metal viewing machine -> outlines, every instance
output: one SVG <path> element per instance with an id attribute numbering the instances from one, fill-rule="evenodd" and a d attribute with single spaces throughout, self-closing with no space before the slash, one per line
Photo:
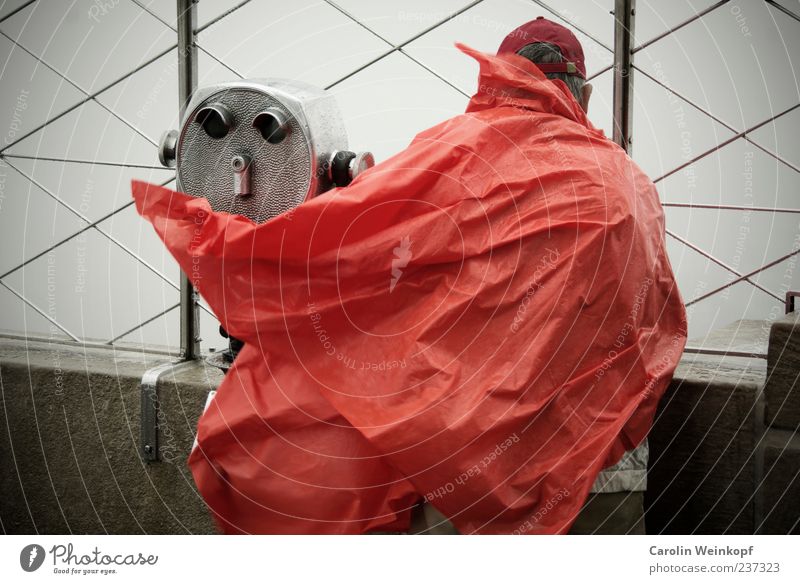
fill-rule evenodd
<path id="1" fill-rule="evenodd" d="M 260 224 L 331 188 L 345 186 L 361 172 L 374 165 L 372 153 L 349 151 L 346 131 L 335 99 L 326 91 L 298 81 L 279 79 L 239 80 L 196 89 L 197 65 L 195 41 L 196 4 L 190 0 L 178 0 L 178 42 L 181 115 L 180 129 L 165 132 L 159 144 L 159 160 L 164 166 L 176 168 L 177 189 L 189 195 L 206 198 L 214 210 L 243 215 Z M 145 461 L 158 461 L 158 380 L 200 357 L 197 297 L 187 276 L 181 274 L 181 344 L 180 361 L 155 367 L 144 375 L 141 386 L 141 449 Z M 208 362 L 227 371 L 243 343 L 220 328 L 220 333 L 228 339 L 228 350 L 210 355 Z"/>

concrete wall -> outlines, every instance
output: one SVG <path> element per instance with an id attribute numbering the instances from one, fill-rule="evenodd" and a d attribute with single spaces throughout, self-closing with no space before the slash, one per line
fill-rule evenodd
<path id="1" fill-rule="evenodd" d="M 214 526 L 197 491 L 185 461 L 193 441 L 195 424 L 204 406 L 207 392 L 218 384 L 222 373 L 199 364 L 183 371 L 174 379 L 166 379 L 159 388 L 162 411 L 165 415 L 162 442 L 163 462 L 146 465 L 139 456 L 140 380 L 146 369 L 169 360 L 168 356 L 107 349 L 79 349 L 70 346 L 0 339 L 0 380 L 3 399 L 3 414 L 0 418 L 0 516 L 5 533 L 213 533 Z"/>
<path id="2" fill-rule="evenodd" d="M 768 354 L 768 359 L 684 355 L 671 386 L 661 401 L 650 437 L 650 457 L 646 498 L 646 524 L 648 533 L 683 534 L 777 534 L 800 533 L 800 438 L 796 432 L 800 424 L 800 392 L 798 387 L 800 336 L 800 322 L 796 312 L 771 323 L 764 321 L 738 321 L 690 344 L 726 350 Z"/>
<path id="3" fill-rule="evenodd" d="M 161 382 L 159 392 L 162 413 L 161 462 L 146 465 L 139 456 L 140 380 L 147 369 L 170 360 L 167 355 L 0 338 L 0 387 L 3 409 L 0 422 L 0 521 L 5 533 L 214 533 L 214 527 L 185 463 L 208 392 L 221 381 L 221 372 L 196 362 Z M 647 533 L 797 533 L 800 514 L 800 438 L 797 433 L 797 367 L 787 353 L 800 339 L 800 327 L 793 314 L 770 327 L 762 321 L 742 321 L 701 340 L 708 347 L 764 352 L 770 347 L 770 360 L 685 355 L 659 409 L 650 438 L 650 462 L 645 506 Z"/>
<path id="4" fill-rule="evenodd" d="M 687 355 L 659 407 L 655 424 L 650 436 L 650 455 L 646 501 L 648 533 L 752 533 L 754 519 L 755 459 L 754 455 L 764 409 L 759 404 L 766 367 L 757 365 L 723 365 L 718 361 L 693 357 Z"/>

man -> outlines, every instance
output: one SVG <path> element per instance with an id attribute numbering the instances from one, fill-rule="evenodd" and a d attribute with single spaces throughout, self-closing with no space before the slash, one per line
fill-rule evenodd
<path id="1" fill-rule="evenodd" d="M 634 450 L 626 453 L 619 463 L 602 471 L 593 485 L 591 494 L 569 533 L 627 533 L 644 534 L 643 488 L 646 483 L 648 449 L 646 440 Z M 498 54 L 515 53 L 533 62 L 550 79 L 562 81 L 586 114 L 593 87 L 586 80 L 585 62 L 582 46 L 573 33 L 564 27 L 543 18 L 539 17 L 513 30 L 503 41 L 498 50 Z M 452 530 L 452 525 L 441 521 L 436 512 L 428 508 L 424 508 L 414 516 L 422 530 Z M 420 522 L 420 514 L 429 520 Z"/>
<path id="2" fill-rule="evenodd" d="M 575 35 L 564 27 L 539 16 L 538 18 L 513 30 L 503 41 L 498 50 L 499 55 L 516 53 L 534 63 L 549 79 L 560 80 L 565 84 L 584 112 L 588 114 L 588 106 L 592 90 L 591 84 L 586 83 L 586 73 L 583 49 Z"/>
<path id="3" fill-rule="evenodd" d="M 227 330 L 247 343 L 198 424 L 198 445 L 189 460 L 197 485 L 223 531 L 231 533 L 359 533 L 408 530 L 411 511 L 421 499 L 446 516 L 460 533 L 567 533 L 599 473 L 643 441 L 685 343 L 685 313 L 664 248 L 663 217 L 654 186 L 619 147 L 607 140 L 585 117 L 591 88 L 570 78 L 548 79 L 543 73 L 586 77 L 581 51 L 552 23 L 537 19 L 492 56 L 456 45 L 480 64 L 479 87 L 465 113 L 419 134 L 407 149 L 357 177 L 348 187 L 331 191 L 259 226 L 242 217 L 211 212 L 207 202 L 142 183 L 133 183 L 138 212 L 150 220 L 184 270 L 200 271 L 200 290 Z M 519 50 L 547 61 L 538 65 L 515 53 Z M 561 37 L 538 36 L 538 32 L 556 30 Z"/>

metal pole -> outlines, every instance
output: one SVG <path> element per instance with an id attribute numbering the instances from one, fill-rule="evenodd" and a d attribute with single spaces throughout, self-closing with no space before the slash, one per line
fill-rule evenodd
<path id="1" fill-rule="evenodd" d="M 200 356 L 199 343 L 199 325 L 197 296 L 191 282 L 185 273 L 181 272 L 179 297 L 180 313 L 180 361 L 163 363 L 152 368 L 145 373 L 140 384 L 140 455 L 145 462 L 151 463 L 161 459 L 161 449 L 159 444 L 160 424 L 159 418 L 160 414 L 159 384 L 162 378 L 173 374 L 180 369 L 193 364 L 194 360 Z M 197 0 L 177 0 L 178 74 L 179 104 L 181 120 L 197 84 L 197 51 L 195 40 Z M 176 187 L 181 188 L 179 182 Z"/>
<path id="2" fill-rule="evenodd" d="M 614 66 L 613 107 L 613 140 L 631 155 L 631 146 L 633 81 L 632 50 L 635 9 L 635 0 L 615 0 Z"/>
<path id="3" fill-rule="evenodd" d="M 182 118 L 185 110 L 196 88 L 198 75 L 197 62 L 197 49 L 195 41 L 195 32 L 197 21 L 197 0 L 177 0 L 178 74 L 180 117 Z M 191 360 L 199 357 L 200 352 L 199 341 L 199 317 L 196 293 L 188 277 L 182 271 L 180 281 L 180 348 L 182 360 Z"/>

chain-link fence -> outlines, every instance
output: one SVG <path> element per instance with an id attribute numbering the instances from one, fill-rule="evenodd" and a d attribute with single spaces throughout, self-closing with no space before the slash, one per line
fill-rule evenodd
<path id="1" fill-rule="evenodd" d="M 0 34 L 4 138 L 0 148 L 0 220 L 3 252 L 0 258 L 0 329 L 23 336 L 173 350 L 180 345 L 180 274 L 177 266 L 133 209 L 128 187 L 133 177 L 170 186 L 175 174 L 157 164 L 156 143 L 161 131 L 178 126 L 177 15 L 174 2 L 135 0 L 52 2 L 31 0 L 0 5 Z M 786 292 L 800 283 L 795 267 L 800 247 L 800 90 L 794 65 L 800 56 L 800 3 L 788 0 L 648 2 L 637 0 L 632 39 L 631 145 L 633 157 L 657 183 L 666 213 L 669 251 L 690 315 L 691 334 L 698 335 L 739 318 L 774 318 L 781 313 Z M 420 0 L 386 3 L 357 0 L 292 1 L 200 1 L 196 31 L 200 85 L 244 77 L 292 77 L 326 88 L 336 95 L 348 128 L 352 150 L 372 150 L 379 161 L 403 148 L 417 132 L 463 111 L 477 79 L 473 63 L 452 47 L 455 40 L 493 52 L 505 34 L 523 22 L 542 15 L 572 27 L 585 47 L 589 77 L 596 88 L 589 114 L 594 124 L 613 135 L 614 0 L 445 0 L 433 6 Z M 200 328 L 204 349 L 221 345 L 214 317 L 201 302 Z"/>

